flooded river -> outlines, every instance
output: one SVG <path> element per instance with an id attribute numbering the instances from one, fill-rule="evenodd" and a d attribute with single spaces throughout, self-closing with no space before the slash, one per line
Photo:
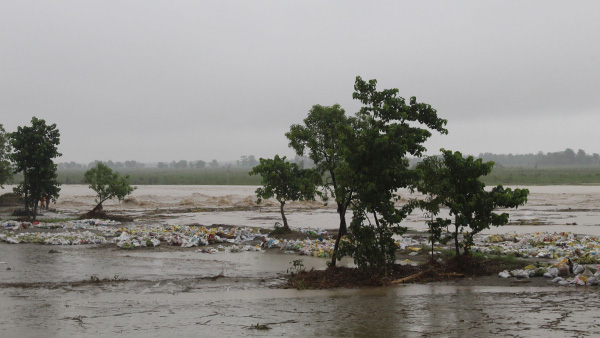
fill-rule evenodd
<path id="1" fill-rule="evenodd" d="M 467 285 L 414 285 L 354 290 L 288 290 L 272 288 L 280 279 L 291 257 L 284 255 L 257 253 L 202 255 L 190 250 L 171 252 L 141 251 L 130 252 L 115 249 L 79 247 L 60 247 L 57 253 L 49 254 L 47 246 L 27 244 L 19 245 L 2 244 L 0 248 L 0 255 L 12 269 L 0 272 L 0 337 L 112 337 L 116 335 L 131 337 L 196 336 L 205 337 L 244 336 L 388 337 L 393 336 L 420 337 L 508 336 L 519 337 L 535 336 L 564 337 L 600 334 L 595 314 L 600 295 L 597 289 L 552 286 L 542 287 Z M 93 275 L 114 280 L 96 283 L 80 283 Z M 323 264 L 322 259 L 303 257 L 308 267 Z M 257 330 L 252 327 L 257 324 L 267 325 L 270 330 Z"/>
<path id="2" fill-rule="evenodd" d="M 138 217 L 138 221 L 142 222 L 170 224 L 186 224 L 197 223 L 205 225 L 218 224 L 272 228 L 275 222 L 281 221 L 278 204 L 274 200 L 263 201 L 260 207 L 256 206 L 254 191 L 257 187 L 251 186 L 139 186 L 124 202 L 108 201 L 104 203 L 105 210 Z M 488 233 L 501 233 L 511 231 L 526 233 L 541 231 L 568 231 L 584 234 L 600 235 L 600 186 L 529 186 L 530 192 L 529 200 L 526 205 L 514 210 L 506 210 L 511 216 L 511 221 L 522 221 L 526 224 L 536 220 L 545 226 L 507 226 L 489 229 Z M 336 229 L 339 221 L 333 202 L 326 206 L 321 202 L 300 203 L 290 202 L 285 208 L 290 226 L 329 229 Z M 84 185 L 62 185 L 60 198 L 53 207 L 68 215 L 78 215 L 95 207 L 93 191 Z M 404 221 L 404 225 L 415 230 L 425 230 L 425 215 L 417 210 Z M 399 191 L 404 200 L 420 195 L 412 196 L 406 191 Z M 11 187 L 7 185 L 0 193 L 10 191 Z M 348 213 L 348 220 L 352 216 Z"/>
<path id="3" fill-rule="evenodd" d="M 128 251 L 106 246 L 53 246 L 0 243 L 0 337 L 165 337 L 295 336 L 342 337 L 401 337 L 528 336 L 571 337 L 600 335 L 600 331 L 595 314 L 600 295 L 597 287 L 559 287 L 554 285 L 531 287 L 521 283 L 505 286 L 462 280 L 445 284 L 413 285 L 354 290 L 289 290 L 276 288 L 293 259 L 302 258 L 307 269 L 325 267 L 324 259 L 280 253 L 260 252 L 201 254 L 192 248 L 177 250 L 162 248 Z M 127 201 L 105 203 L 106 210 L 136 217 L 136 222 L 171 224 L 222 224 L 271 228 L 280 217 L 275 203 L 267 201 L 261 209 L 254 208 L 254 187 L 180 186 L 140 186 Z M 573 231 L 579 233 L 600 235 L 600 186 L 551 186 L 547 187 L 529 187 L 531 194 L 527 205 L 511 213 L 511 220 L 537 221 L 545 226 L 508 226 L 492 229 L 491 232 Z M 335 228 L 337 221 L 335 208 L 317 202 L 287 205 L 291 227 Z M 95 197 L 86 186 L 63 186 L 60 199 L 52 207 L 68 216 L 92 209 Z M 407 227 L 424 230 L 424 216 L 416 212 L 406 221 Z M 96 276 L 101 281 L 89 282 Z"/>
<path id="4" fill-rule="evenodd" d="M 512 221 L 522 220 L 527 221 L 536 220 L 545 225 L 543 231 L 568 231 L 584 234 L 600 235 L 600 186 L 540 186 L 536 187 L 527 187 L 531 192 L 528 203 L 524 206 L 516 210 L 504 210 L 510 213 Z M 204 224 L 219 223 L 256 226 L 271 228 L 274 222 L 280 219 L 275 203 L 271 202 L 271 208 L 266 208 L 259 213 L 242 211 L 225 213 L 221 212 L 190 214 L 183 214 L 178 221 L 198 222 Z M 297 226 L 329 229 L 337 227 L 338 216 L 333 205 L 324 208 L 322 203 L 315 202 L 310 204 L 310 208 L 303 208 L 302 204 L 288 206 L 290 224 Z M 218 206 L 226 205 L 243 206 L 254 203 L 254 187 L 236 187 L 230 191 L 216 187 L 211 187 L 199 193 L 180 197 L 179 204 L 195 203 L 197 199 L 203 202 L 208 206 L 214 205 L 216 199 Z M 425 214 L 415 211 L 405 222 L 406 227 L 416 230 L 425 230 Z M 494 232 L 499 233 L 511 231 L 522 233 L 536 232 L 541 230 L 539 226 L 508 226 L 490 229 L 488 233 Z M 140 199 L 144 201 L 155 195 L 140 190 Z M 406 191 L 401 191 L 400 195 L 406 199 L 413 197 Z"/>

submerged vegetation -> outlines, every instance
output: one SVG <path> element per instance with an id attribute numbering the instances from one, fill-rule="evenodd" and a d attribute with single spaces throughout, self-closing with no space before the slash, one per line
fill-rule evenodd
<path id="1" fill-rule="evenodd" d="M 407 283 L 421 283 L 447 281 L 455 279 L 497 275 L 501 271 L 508 270 L 521 269 L 527 265 L 527 261 L 514 256 L 492 255 L 485 255 L 474 253 L 470 256 L 457 258 L 452 250 L 442 250 L 442 254 L 438 257 L 438 261 L 417 265 L 393 265 L 385 274 L 378 270 L 343 267 L 331 267 L 325 270 L 309 270 L 294 268 L 298 261 L 291 262 L 292 268 L 288 269 L 288 281 L 285 287 L 300 289 L 321 289 L 345 287 L 349 288 L 382 286 Z"/>
<path id="2" fill-rule="evenodd" d="M 89 184 L 89 188 L 95 191 L 97 197 L 96 201 L 97 205 L 92 209 L 91 214 L 101 212 L 103 208 L 102 204 L 106 201 L 111 199 L 116 198 L 120 201 L 137 189 L 129 184 L 129 177 L 120 175 L 108 167 L 101 163 L 98 163 L 97 166 L 86 171 L 84 175 L 85 181 Z"/>

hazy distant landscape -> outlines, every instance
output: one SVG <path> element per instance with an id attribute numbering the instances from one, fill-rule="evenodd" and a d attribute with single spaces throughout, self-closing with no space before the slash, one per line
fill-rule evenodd
<path id="1" fill-rule="evenodd" d="M 485 153 L 475 156 L 486 161 L 494 161 L 496 164 L 491 174 L 481 179 L 488 185 L 529 185 L 600 184 L 600 155 L 596 153 L 588 154 L 583 150 L 575 151 L 567 147 L 565 151 L 531 154 L 499 154 Z M 241 156 L 239 160 L 221 162 L 214 160 L 209 161 L 195 160 L 175 160 L 168 162 L 142 163 L 134 160 L 122 162 L 107 161 L 103 163 L 122 174 L 130 176 L 130 182 L 135 185 L 260 185 L 260 177 L 247 175 L 251 168 L 258 164 L 258 160 L 254 155 Z M 88 164 L 69 162 L 58 163 L 58 179 L 60 184 L 85 184 L 83 175 L 86 170 L 95 166 L 97 161 Z M 310 167 L 314 164 L 310 159 L 296 156 L 290 160 L 302 167 Z M 421 159 L 413 158 L 410 165 L 414 165 Z"/>
<path id="2" fill-rule="evenodd" d="M 287 336 L 322 337 L 600 337 L 596 306 L 600 300 L 600 69 L 600 1 L 473 1 L 84 1 L 0 1 L 0 88 L 0 337 L 278 337 Z"/>

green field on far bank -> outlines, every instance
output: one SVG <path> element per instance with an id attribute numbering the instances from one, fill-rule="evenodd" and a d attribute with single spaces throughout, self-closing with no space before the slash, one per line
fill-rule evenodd
<path id="1" fill-rule="evenodd" d="M 141 169 L 116 169 L 121 175 L 130 175 L 130 182 L 134 185 L 260 185 L 261 177 L 248 175 L 250 168 L 237 168 L 176 169 L 145 168 Z M 589 166 L 587 167 L 522 168 L 499 167 L 494 169 L 491 174 L 481 178 L 487 186 L 500 184 L 505 185 L 577 185 L 600 184 L 600 166 Z M 58 170 L 58 181 L 62 184 L 85 184 L 83 177 L 85 170 Z M 14 182 L 20 182 L 21 178 L 15 175 Z"/>
<path id="2" fill-rule="evenodd" d="M 494 168 L 490 175 L 479 178 L 487 185 L 495 185 L 499 184 L 506 185 L 577 185 L 600 184 L 600 167 L 596 166 L 591 166 L 587 167 L 571 167 L 539 168 Z"/>

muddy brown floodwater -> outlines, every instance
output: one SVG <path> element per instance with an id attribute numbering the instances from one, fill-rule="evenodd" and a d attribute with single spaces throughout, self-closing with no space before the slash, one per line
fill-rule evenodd
<path id="1" fill-rule="evenodd" d="M 202 254 L 191 248 L 187 249 L 165 247 L 128 251 L 111 246 L 53 246 L 0 243 L 0 337 L 155 337 L 304 336 L 335 337 L 449 337 L 512 336 L 578 337 L 600 335 L 596 311 L 600 295 L 597 287 L 523 286 L 528 284 L 517 283 L 500 286 L 485 279 L 423 285 L 406 285 L 368 289 L 294 290 L 277 288 L 292 260 L 301 258 L 308 269 L 325 267 L 325 259 L 272 252 Z M 261 210 L 253 206 L 253 187 L 140 186 L 126 202 L 105 204 L 108 211 L 134 216 L 137 223 L 185 224 L 192 223 L 271 227 L 278 218 L 276 205 L 268 202 Z M 538 220 L 543 226 L 508 226 L 491 230 L 497 232 L 573 231 L 584 234 L 600 234 L 600 186 L 556 187 L 530 187 L 532 193 L 526 206 L 510 214 L 512 220 Z M 289 205 L 291 227 L 335 228 L 337 216 L 333 207 L 313 203 Z M 63 186 L 56 209 L 67 216 L 90 210 L 94 203 L 91 191 L 84 186 Z M 406 223 L 412 229 L 423 229 L 423 215 L 415 214 Z"/>

